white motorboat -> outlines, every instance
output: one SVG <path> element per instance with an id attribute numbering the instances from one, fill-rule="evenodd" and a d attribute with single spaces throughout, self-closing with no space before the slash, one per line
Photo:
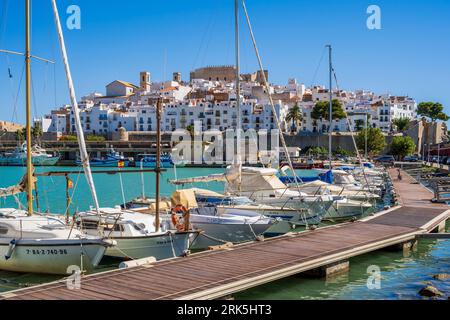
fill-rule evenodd
<path id="1" fill-rule="evenodd" d="M 332 206 L 327 212 L 323 220 L 330 220 L 334 221 L 354 219 L 359 218 L 369 213 L 373 209 L 373 205 L 371 203 L 364 201 L 348 200 L 350 199 L 336 197 L 339 199 L 336 199 Z"/>
<path id="2" fill-rule="evenodd" d="M 280 220 L 272 219 L 266 216 L 256 212 L 247 210 L 240 210 L 233 208 L 218 208 L 217 206 L 199 207 L 196 198 L 194 191 L 191 189 L 176 190 L 172 195 L 171 200 L 172 207 L 179 206 L 183 206 L 185 210 L 189 210 L 189 221 L 194 229 L 203 231 L 192 244 L 192 249 L 202 249 L 212 245 L 224 244 L 228 242 L 237 243 L 251 241 L 262 235 L 271 228 L 282 222 Z M 284 223 L 282 225 L 287 226 L 283 233 L 288 232 L 290 227 Z"/>
<path id="3" fill-rule="evenodd" d="M 85 236 L 79 231 L 66 226 L 64 222 L 54 217 L 37 215 L 29 216 L 27 211 L 15 209 L 3 208 L 0 212 L 0 269 L 9 271 L 33 273 L 58 274 L 72 274 L 76 267 L 83 271 L 91 271 L 98 265 L 104 254 L 107 247 L 113 246 L 113 242 L 103 240 L 98 237 Z"/>
<path id="4" fill-rule="evenodd" d="M 100 214 L 93 210 L 77 214 L 77 225 L 80 230 L 90 235 L 98 235 L 99 231 L 103 236 L 115 241 L 116 245 L 107 249 L 105 255 L 122 258 L 137 259 L 149 257 L 154 257 L 158 260 L 182 256 L 186 254 L 190 247 L 190 241 L 194 239 L 197 233 L 189 231 L 185 232 L 176 231 L 171 226 L 169 217 L 161 220 L 160 230 L 155 232 L 155 216 L 134 211 L 126 210 L 117 207 L 115 208 L 100 208 Z"/>
<path id="5" fill-rule="evenodd" d="M 213 207 L 206 207 L 194 208 L 190 210 L 189 218 L 192 225 L 195 229 L 203 231 L 192 244 L 192 249 L 203 249 L 211 246 L 224 244 L 228 242 L 236 244 L 256 240 L 278 222 L 259 213 L 246 210 L 239 210 L 228 208 L 220 208 L 212 206 Z"/>
<path id="6" fill-rule="evenodd" d="M 20 147 L 16 148 L 13 152 L 6 152 L 0 155 L 0 166 L 26 166 L 27 152 L 27 147 L 25 142 Z M 39 146 L 36 145 L 31 148 L 32 164 L 35 166 L 52 166 L 56 164 L 60 158 L 60 156 L 47 153 L 47 151 Z"/>
<path id="7" fill-rule="evenodd" d="M 197 188 L 192 188 L 199 206 L 203 206 L 216 205 L 219 209 L 240 210 L 256 212 L 272 218 L 278 218 L 288 222 L 294 227 L 320 223 L 322 218 L 321 215 L 316 215 L 310 210 L 298 208 L 298 209 L 287 207 L 280 207 L 272 205 L 258 203 L 249 199 L 248 197 L 242 196 L 225 195 L 208 190 Z M 273 229 L 270 227 L 269 232 Z"/>
<path id="8" fill-rule="evenodd" d="M 323 181 L 318 180 L 309 182 L 298 185 L 299 190 L 308 194 L 316 195 L 323 194 L 330 194 L 336 196 L 342 196 L 352 200 L 367 201 L 375 201 L 380 199 L 380 195 L 364 190 L 355 190 L 349 189 L 344 185 L 336 185 L 330 184 Z"/>
<path id="9" fill-rule="evenodd" d="M 310 212 L 306 215 L 306 219 L 309 220 L 308 224 L 315 224 L 319 223 L 334 201 L 333 197 L 329 195 L 309 195 L 294 188 L 289 188 L 276 176 L 277 170 L 268 168 L 242 167 L 240 171 L 241 179 L 237 179 L 233 166 L 227 168 L 226 174 L 215 174 L 207 176 L 173 180 L 169 181 L 174 184 L 181 184 L 181 185 L 199 182 L 221 181 L 225 183 L 225 194 L 237 195 L 246 197 L 258 204 L 267 205 L 279 208 L 284 211 L 301 210 L 307 210 Z M 305 225 L 305 215 L 299 215 L 299 219 L 292 222 L 298 225 Z"/>

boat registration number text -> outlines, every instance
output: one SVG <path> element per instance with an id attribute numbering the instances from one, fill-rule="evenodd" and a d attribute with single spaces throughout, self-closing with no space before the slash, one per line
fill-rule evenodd
<path id="1" fill-rule="evenodd" d="M 26 254 L 31 255 L 67 255 L 67 250 L 65 249 L 26 249 Z"/>

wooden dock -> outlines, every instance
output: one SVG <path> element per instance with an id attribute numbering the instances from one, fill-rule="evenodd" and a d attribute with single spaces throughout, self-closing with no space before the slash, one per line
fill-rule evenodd
<path id="1" fill-rule="evenodd" d="M 401 205 L 382 212 L 374 216 L 355 222 L 351 222 L 299 233 L 290 234 L 262 241 L 235 246 L 229 249 L 203 252 L 186 257 L 157 262 L 149 265 L 100 273 L 82 277 L 80 289 L 71 290 L 67 288 L 65 280 L 18 290 L 1 295 L 2 299 L 31 300 L 116 299 L 217 299 L 253 287 L 306 271 L 345 261 L 352 257 L 383 248 L 395 246 L 415 240 L 418 235 L 431 232 L 442 226 L 449 217 L 448 206 L 430 203 L 432 193 L 405 173 L 401 181 L 397 181 L 396 171 L 392 169 L 391 173 Z"/>

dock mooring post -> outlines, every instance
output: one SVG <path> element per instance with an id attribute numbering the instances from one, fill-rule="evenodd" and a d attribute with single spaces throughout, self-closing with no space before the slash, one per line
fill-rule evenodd
<path id="1" fill-rule="evenodd" d="M 432 233 L 445 233 L 446 229 L 446 220 L 443 221 L 436 226 L 431 232 Z"/>
<path id="2" fill-rule="evenodd" d="M 314 278 L 328 278 L 336 276 L 341 275 L 348 272 L 350 268 L 350 264 L 348 260 L 344 260 L 329 264 L 319 267 L 300 273 L 299 276 L 303 277 Z"/>
<path id="3" fill-rule="evenodd" d="M 407 251 L 414 250 L 417 245 L 417 241 L 418 240 L 414 239 L 412 240 L 411 240 L 396 244 L 385 248 L 384 250 L 389 251 Z"/>

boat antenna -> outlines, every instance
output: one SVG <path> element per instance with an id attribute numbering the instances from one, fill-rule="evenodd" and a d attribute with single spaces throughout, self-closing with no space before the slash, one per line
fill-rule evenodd
<path id="1" fill-rule="evenodd" d="M 237 141 L 236 146 L 237 150 L 235 156 L 235 163 L 238 167 L 238 191 L 241 192 L 242 176 L 242 170 L 241 147 L 241 132 L 242 128 L 241 117 L 240 84 L 240 49 L 239 26 L 239 0 L 235 0 L 234 12 L 235 18 L 235 55 L 236 63 L 235 61 L 236 77 L 235 85 L 236 87 L 236 104 L 237 122 L 236 139 Z"/>
<path id="2" fill-rule="evenodd" d="M 26 132 L 27 156 L 26 160 L 27 168 L 27 191 L 28 213 L 29 216 L 33 215 L 33 172 L 31 142 L 31 84 L 31 68 L 30 39 L 30 0 L 25 0 L 25 27 L 26 31 L 25 44 L 25 57 L 26 79 Z"/>
<path id="3" fill-rule="evenodd" d="M 78 105 L 75 93 L 70 67 L 68 60 L 61 24 L 56 3 L 56 0 L 52 0 L 52 4 L 57 31 L 64 64 L 67 81 L 68 86 L 75 120 L 76 129 L 77 137 L 78 137 L 80 154 L 82 164 L 86 177 L 91 193 L 92 197 L 97 213 L 100 214 L 99 205 L 95 187 L 90 166 L 88 152 L 87 154 L 86 146 L 83 129 L 81 123 Z"/>

